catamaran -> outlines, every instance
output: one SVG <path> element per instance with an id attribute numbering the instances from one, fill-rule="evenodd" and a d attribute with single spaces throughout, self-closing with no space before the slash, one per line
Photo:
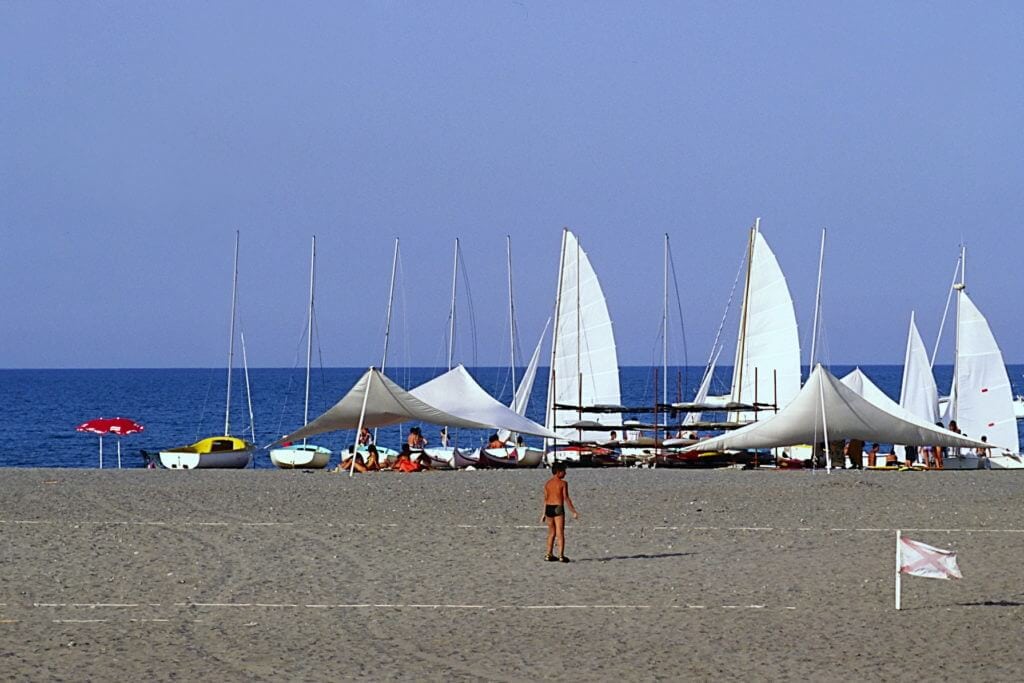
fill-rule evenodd
<path id="1" fill-rule="evenodd" d="M 549 453 L 550 459 L 576 461 L 604 457 L 606 450 L 565 443 L 585 444 L 606 441 L 611 430 L 622 429 L 622 414 L 614 408 L 621 403 L 617 350 L 611 321 L 604 295 L 596 274 L 577 237 L 567 228 L 563 234 L 556 298 L 546 419 L 546 427 L 558 433 L 564 440 Z M 609 406 L 608 410 L 593 414 L 585 409 Z"/>
<path id="2" fill-rule="evenodd" d="M 285 469 L 323 469 L 328 463 L 332 453 L 329 448 L 309 443 L 304 438 L 301 443 L 293 444 L 272 449 L 270 453 L 271 460 L 277 467 Z M 304 413 L 303 424 L 308 423 L 309 415 L 310 376 L 314 314 L 315 275 L 316 257 L 316 236 L 312 237 L 310 272 L 309 303 L 308 307 Z"/>
<path id="3" fill-rule="evenodd" d="M 230 424 L 231 392 L 237 298 L 239 234 L 236 230 L 232 287 L 232 301 L 227 372 L 227 384 L 224 429 L 224 435 L 205 438 L 191 445 L 160 451 L 158 455 L 162 466 L 169 469 L 226 468 L 243 468 L 249 465 L 256 446 L 243 439 L 230 436 Z"/>

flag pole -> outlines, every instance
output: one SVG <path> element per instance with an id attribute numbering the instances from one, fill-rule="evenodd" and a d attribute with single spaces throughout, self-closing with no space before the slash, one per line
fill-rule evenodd
<path id="1" fill-rule="evenodd" d="M 901 530 L 897 529 L 896 532 L 896 550 L 895 583 L 895 608 L 898 612 L 901 608 Z"/>

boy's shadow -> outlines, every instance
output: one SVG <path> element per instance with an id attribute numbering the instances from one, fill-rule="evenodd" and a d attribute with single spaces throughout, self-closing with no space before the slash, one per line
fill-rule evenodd
<path id="1" fill-rule="evenodd" d="M 609 556 L 597 558 L 583 558 L 576 561 L 578 562 L 605 562 L 623 560 L 632 560 L 655 559 L 689 556 L 695 554 L 688 552 L 673 552 L 675 553 L 639 554 L 629 555 Z"/>

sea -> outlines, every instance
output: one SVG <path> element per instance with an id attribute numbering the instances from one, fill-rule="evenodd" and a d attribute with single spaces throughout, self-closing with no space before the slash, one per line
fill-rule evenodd
<path id="1" fill-rule="evenodd" d="M 143 452 L 190 444 L 204 437 L 224 434 L 227 370 L 220 369 L 0 369 L 0 467 L 50 467 L 95 468 L 99 466 L 99 436 L 76 431 L 78 424 L 99 417 L 128 417 L 145 426 L 144 432 L 120 438 L 109 435 L 103 439 L 104 467 L 117 467 L 117 449 L 120 444 L 122 467 L 144 467 Z M 232 381 L 230 433 L 265 445 L 303 425 L 305 369 L 251 368 L 247 385 L 242 370 L 234 370 Z M 355 384 L 366 368 L 314 368 L 311 374 L 310 419 L 327 410 Z M 624 367 L 619 371 L 623 405 L 647 406 L 662 398 L 664 372 L 647 367 Z M 703 373 L 703 367 L 668 367 L 668 400 L 692 400 Z M 475 379 L 497 399 L 508 404 L 514 391 L 509 367 L 469 368 Z M 898 401 L 902 372 L 900 364 L 859 366 L 886 394 Z M 408 389 L 441 374 L 442 370 L 431 368 L 394 368 L 387 376 Z M 548 372 L 540 367 L 526 415 L 543 424 Z M 310 440 L 339 452 L 354 441 L 352 431 L 326 434 Z M 409 424 L 379 429 L 377 443 L 395 448 L 402 442 Z M 489 433 L 476 430 L 451 431 L 459 446 L 476 447 L 485 441 Z M 717 368 L 712 393 L 727 393 L 732 370 L 728 367 Z M 1014 394 L 1024 393 L 1024 365 L 1007 366 Z M 952 366 L 937 366 L 934 372 L 941 391 L 950 384 Z M 439 426 L 421 425 L 428 441 L 437 444 Z M 254 468 L 273 468 L 265 449 L 254 460 Z M 840 378 L 854 367 L 834 364 L 830 370 Z"/>

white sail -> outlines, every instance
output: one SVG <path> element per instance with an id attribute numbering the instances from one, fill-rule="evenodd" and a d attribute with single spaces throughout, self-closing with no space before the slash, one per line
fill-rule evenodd
<path id="1" fill-rule="evenodd" d="M 525 416 L 535 380 L 544 338 L 550 325 L 549 318 L 537 344 L 511 403 L 510 408 L 518 414 Z M 507 430 L 501 430 L 497 433 L 502 441 L 507 440 L 512 433 Z"/>
<path id="2" fill-rule="evenodd" d="M 874 405 L 892 414 L 910 420 L 909 414 L 905 411 L 891 398 L 876 385 L 860 368 L 856 367 L 855 369 L 840 379 L 841 383 Z"/>
<path id="3" fill-rule="evenodd" d="M 732 400 L 744 403 L 777 403 L 781 410 L 799 393 L 801 374 L 798 330 L 793 303 L 785 278 L 774 254 L 759 231 L 754 229 L 747 284 L 742 312 L 731 393 Z"/>
<path id="4" fill-rule="evenodd" d="M 721 352 L 721 347 L 719 347 L 714 354 L 707 368 L 701 383 L 697 391 L 693 402 L 699 404 L 705 403 L 707 400 L 717 361 Z M 682 423 L 687 425 L 694 424 L 700 421 L 703 413 L 697 412 L 687 414 Z"/>
<path id="5" fill-rule="evenodd" d="M 905 410 L 923 420 L 934 424 L 938 418 L 938 391 L 927 352 L 914 320 L 914 316 L 912 312 L 910 323 L 900 397 L 900 406 Z"/>
<path id="6" fill-rule="evenodd" d="M 620 413 L 591 414 L 574 409 L 556 409 L 555 404 L 575 406 L 617 405 L 621 403 L 617 354 L 612 325 L 602 289 L 587 256 L 573 232 L 564 230 L 552 348 L 552 379 L 547 412 L 548 427 L 570 440 L 604 440 L 606 433 L 556 427 L 584 420 L 611 425 L 622 425 L 622 418 Z"/>
<path id="7" fill-rule="evenodd" d="M 990 444 L 1017 454 L 1020 450 L 1013 406 L 1013 398 L 1009 380 L 1000 350 L 985 318 L 973 303 L 962 287 L 958 292 L 957 352 L 955 374 L 955 399 L 954 418 L 962 432 L 974 438 L 986 436 Z"/>

